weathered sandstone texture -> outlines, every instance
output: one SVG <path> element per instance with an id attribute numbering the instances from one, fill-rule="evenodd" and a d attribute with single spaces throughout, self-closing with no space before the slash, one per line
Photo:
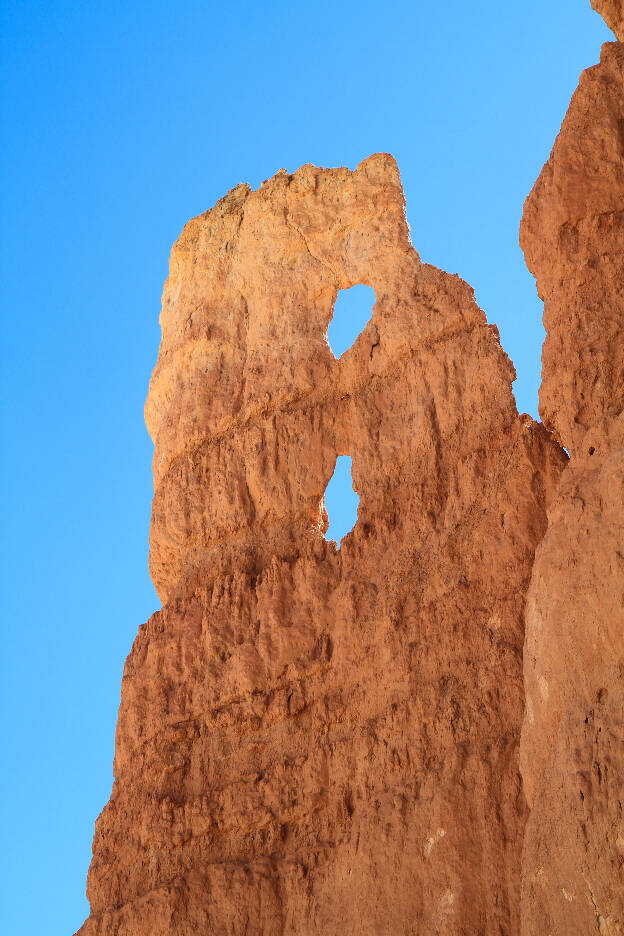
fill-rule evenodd
<path id="1" fill-rule="evenodd" d="M 550 158 L 526 204 L 520 238 L 546 307 L 540 415 L 573 455 L 549 512 L 548 532 L 538 549 L 527 601 L 525 656 L 526 714 L 522 733 L 521 764 L 525 791 L 531 810 L 524 840 L 522 926 L 523 936 L 616 936 L 624 930 L 624 44 L 605 44 L 599 65 L 584 72 Z"/>
<path id="2" fill-rule="evenodd" d="M 591 0 L 591 7 L 602 16 L 609 27 L 614 33 L 619 41 L 624 41 L 624 4 L 623 0 Z"/>
<path id="3" fill-rule="evenodd" d="M 111 799 L 97 822 L 88 887 L 92 913 L 80 936 L 189 936 L 199 934 L 402 934 L 515 934 L 520 930 L 520 854 L 527 811 L 519 770 L 518 749 L 524 702 L 522 663 L 524 604 L 536 547 L 546 532 L 546 512 L 568 459 L 546 429 L 516 411 L 511 389 L 514 369 L 466 283 L 421 262 L 409 240 L 398 170 L 391 156 L 376 154 L 352 172 L 305 166 L 293 175 L 282 171 L 256 191 L 239 185 L 211 210 L 188 223 L 173 250 L 161 317 L 162 342 L 145 412 L 155 445 L 151 569 L 164 606 L 141 628 L 124 669 Z M 338 549 L 325 541 L 323 494 L 339 454 L 350 454 L 360 502 L 357 524 Z M 358 283 L 372 285 L 377 296 L 372 321 L 338 362 L 325 339 L 337 291 Z M 615 694 L 599 704 L 617 706 Z"/>

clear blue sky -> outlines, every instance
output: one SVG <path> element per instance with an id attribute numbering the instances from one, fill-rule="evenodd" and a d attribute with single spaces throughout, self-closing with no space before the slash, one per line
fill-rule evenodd
<path id="1" fill-rule="evenodd" d="M 241 180 L 255 186 L 283 166 L 292 172 L 302 163 L 352 167 L 375 151 L 389 151 L 397 158 L 404 182 L 413 242 L 423 259 L 468 279 L 516 365 L 518 406 L 535 414 L 542 334 L 540 305 L 517 243 L 522 204 L 546 158 L 582 68 L 598 61 L 601 42 L 613 38 L 586 0 L 406 2 L 224 3 L 160 0 L 89 3 L 1 2 L 2 336 L 2 679 L 1 855 L 2 929 L 17 936 L 69 936 L 89 912 L 84 894 L 94 821 L 109 795 L 122 666 L 138 627 L 159 606 L 147 573 L 152 448 L 141 413 L 159 342 L 158 312 L 170 247 L 188 218 L 203 211 Z"/>

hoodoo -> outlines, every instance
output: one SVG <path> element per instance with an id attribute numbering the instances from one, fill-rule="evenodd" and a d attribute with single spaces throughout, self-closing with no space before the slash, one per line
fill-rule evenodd
<path id="1" fill-rule="evenodd" d="M 511 386 L 515 371 L 466 283 L 421 262 L 409 239 L 399 174 L 393 158 L 376 154 L 353 171 L 304 167 L 293 175 L 282 171 L 256 191 L 239 185 L 207 213 L 188 223 L 174 249 L 163 299 L 161 347 L 147 402 L 147 421 L 155 443 L 151 570 L 164 605 L 140 631 L 125 667 L 117 733 L 113 794 L 97 823 L 88 889 L 92 913 L 81 934 L 318 934 L 514 932 L 520 925 L 519 849 L 527 814 L 517 761 L 523 710 L 522 652 L 524 599 L 537 545 L 546 531 L 546 510 L 567 458 L 545 429 L 516 412 Z M 339 551 L 325 540 L 323 496 L 338 454 L 349 454 L 360 499 L 358 521 Z M 358 283 L 373 286 L 377 300 L 370 323 L 339 361 L 325 339 L 337 291 Z"/>

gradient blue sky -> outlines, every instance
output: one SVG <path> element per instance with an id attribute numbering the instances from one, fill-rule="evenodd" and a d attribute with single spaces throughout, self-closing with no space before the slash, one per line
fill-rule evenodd
<path id="1" fill-rule="evenodd" d="M 540 305 L 517 243 L 522 203 L 547 157 L 581 70 L 599 60 L 600 44 L 613 38 L 586 0 L 405 2 L 224 3 L 198 2 L 2 2 L 0 8 L 2 71 L 2 336 L 2 680 L 3 730 L 1 788 L 3 930 L 21 936 L 69 936 L 89 912 L 84 894 L 94 821 L 110 794 L 115 725 L 123 663 L 139 625 L 159 606 L 147 573 L 152 448 L 141 413 L 159 342 L 158 313 L 170 246 L 188 218 L 203 211 L 241 180 L 257 186 L 282 166 L 291 171 L 304 163 L 352 167 L 376 150 L 393 152 L 401 169 L 414 245 L 424 259 L 468 279 L 516 365 L 519 408 L 535 414 L 541 340 Z"/>

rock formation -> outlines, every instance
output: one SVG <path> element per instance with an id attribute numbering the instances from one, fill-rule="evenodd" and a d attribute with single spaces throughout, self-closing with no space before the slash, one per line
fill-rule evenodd
<path id="1" fill-rule="evenodd" d="M 115 779 L 111 800 L 97 822 L 88 888 L 92 911 L 81 936 L 222 934 L 511 933 L 519 928 L 520 884 L 518 853 L 527 814 L 517 765 L 523 711 L 523 608 L 536 546 L 546 531 L 546 510 L 567 458 L 545 430 L 526 416 L 518 416 L 511 390 L 514 370 L 465 282 L 421 263 L 409 240 L 398 170 L 392 157 L 377 154 L 355 169 L 282 171 L 256 191 L 239 185 L 207 213 L 189 222 L 173 250 L 161 317 L 163 338 L 145 413 L 155 443 L 151 570 L 165 606 L 140 630 L 125 667 L 116 742 Z M 357 524 L 338 549 L 325 541 L 324 493 L 338 454 L 350 454 L 360 502 Z M 325 339 L 337 291 L 359 282 L 375 288 L 373 320 L 338 362 Z"/>
<path id="2" fill-rule="evenodd" d="M 624 44 L 605 44 L 599 65 L 584 72 L 550 158 L 525 205 L 520 239 L 543 300 L 546 332 L 539 414 L 573 455 L 549 514 L 548 532 L 538 549 L 527 602 L 525 662 L 526 714 L 522 735 L 521 760 L 525 794 L 532 809 L 523 844 L 523 934 L 581 936 L 594 932 L 609 936 L 624 933 Z"/>
<path id="3" fill-rule="evenodd" d="M 600 64 L 584 73 L 554 149 L 525 206 L 520 239 L 546 308 L 540 424 L 516 411 L 511 389 L 514 369 L 466 283 L 421 262 L 410 242 L 398 169 L 390 156 L 377 154 L 352 171 L 305 166 L 292 176 L 283 170 L 255 191 L 241 184 L 202 216 L 189 221 L 173 249 L 161 314 L 162 340 L 145 414 L 155 447 L 150 569 L 164 606 L 140 629 L 124 669 L 111 798 L 97 822 L 88 885 L 91 913 L 79 936 L 314 936 L 430 936 L 573 936 L 624 933 L 624 371 L 624 46 L 606 44 Z M 360 501 L 357 524 L 338 549 L 323 538 L 328 525 L 322 497 L 339 454 L 350 454 Z M 338 362 L 325 337 L 338 291 L 358 283 L 374 287 L 373 319 Z M 618 6 L 594 0 L 616 30 Z"/>

